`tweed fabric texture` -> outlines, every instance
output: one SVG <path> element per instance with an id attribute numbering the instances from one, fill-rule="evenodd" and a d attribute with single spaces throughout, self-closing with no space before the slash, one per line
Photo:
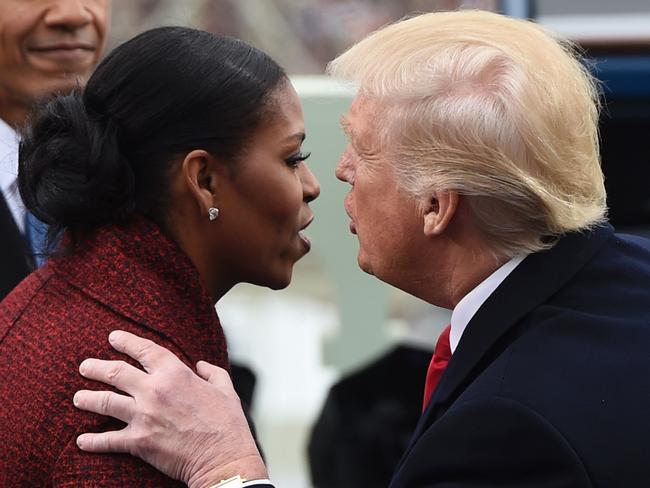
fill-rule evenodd
<path id="1" fill-rule="evenodd" d="M 86 237 L 73 254 L 54 257 L 42 268 L 28 276 L 0 305 L 0 486 L 60 487 L 67 486 L 96 487 L 161 487 L 184 486 L 129 455 L 101 455 L 85 453 L 76 448 L 75 439 L 79 433 L 121 429 L 124 423 L 75 409 L 71 402 L 74 392 L 80 389 L 105 389 L 98 384 L 84 379 L 78 373 L 78 367 L 83 358 L 125 359 L 109 346 L 107 336 L 112 329 L 123 329 L 147 337 L 170 349 L 190 366 L 203 359 L 228 369 L 226 341 L 211 300 L 202 283 L 198 272 L 186 255 L 150 221 L 139 217 L 127 226 L 105 226 Z"/>

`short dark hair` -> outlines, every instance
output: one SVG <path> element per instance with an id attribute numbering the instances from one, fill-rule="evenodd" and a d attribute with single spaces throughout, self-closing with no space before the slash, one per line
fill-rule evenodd
<path id="1" fill-rule="evenodd" d="M 26 208 L 49 226 L 52 235 L 69 228 L 74 235 L 105 223 L 124 223 L 138 211 L 163 226 L 169 202 L 168 177 L 171 161 L 194 149 L 203 149 L 227 162 L 235 161 L 263 117 L 272 93 L 287 78 L 283 69 L 266 54 L 239 40 L 184 27 L 164 27 L 147 31 L 116 48 L 97 68 L 84 90 L 56 97 L 35 113 L 30 127 L 25 130 L 19 150 L 19 190 Z"/>

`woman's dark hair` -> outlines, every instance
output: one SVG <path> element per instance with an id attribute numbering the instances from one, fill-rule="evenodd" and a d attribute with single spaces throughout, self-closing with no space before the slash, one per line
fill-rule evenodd
<path id="1" fill-rule="evenodd" d="M 270 96 L 286 77 L 281 67 L 266 54 L 238 40 L 188 28 L 166 27 L 147 31 L 116 48 L 97 68 L 83 91 L 57 97 L 35 113 L 31 127 L 26 130 L 20 145 L 18 182 L 21 196 L 28 210 L 50 226 L 50 235 L 69 228 L 74 235 L 105 223 L 125 223 L 137 211 L 163 226 L 169 202 L 167 174 L 173 158 L 197 148 L 232 162 L 242 152 L 249 137 L 263 118 Z"/>

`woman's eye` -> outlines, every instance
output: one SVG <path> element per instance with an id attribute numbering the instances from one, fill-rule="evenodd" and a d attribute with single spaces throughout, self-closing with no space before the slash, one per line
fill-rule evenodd
<path id="1" fill-rule="evenodd" d="M 300 163 L 306 160 L 312 154 L 310 153 L 305 153 L 299 152 L 286 160 L 286 164 L 293 167 L 297 167 Z"/>

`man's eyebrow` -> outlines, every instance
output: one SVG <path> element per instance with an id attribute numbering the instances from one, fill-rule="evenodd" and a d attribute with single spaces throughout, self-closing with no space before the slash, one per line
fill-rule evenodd
<path id="1" fill-rule="evenodd" d="M 341 116 L 339 120 L 339 123 L 341 128 L 346 135 L 346 136 L 351 137 L 352 135 L 352 130 L 351 125 L 347 118 L 345 116 Z"/>

